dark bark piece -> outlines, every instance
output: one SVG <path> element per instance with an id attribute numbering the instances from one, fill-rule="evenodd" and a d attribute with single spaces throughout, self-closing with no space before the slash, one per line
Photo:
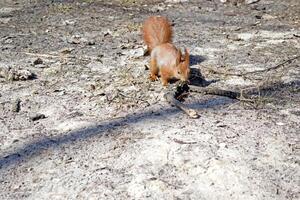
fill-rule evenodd
<path id="1" fill-rule="evenodd" d="M 239 99 L 239 98 L 241 95 L 241 93 L 239 92 L 224 90 L 218 88 L 214 88 L 200 87 L 192 85 L 189 85 L 189 88 L 190 92 L 195 92 L 205 94 L 215 95 L 228 97 L 234 99 Z"/>
<path id="2" fill-rule="evenodd" d="M 33 115 L 29 118 L 33 121 L 35 121 L 46 118 L 47 117 L 43 114 L 36 114 L 34 115 Z"/>
<path id="3" fill-rule="evenodd" d="M 20 103 L 21 105 L 21 100 L 18 98 L 13 102 L 12 107 L 12 111 L 14 112 L 18 112 L 21 110 L 21 106 Z"/>

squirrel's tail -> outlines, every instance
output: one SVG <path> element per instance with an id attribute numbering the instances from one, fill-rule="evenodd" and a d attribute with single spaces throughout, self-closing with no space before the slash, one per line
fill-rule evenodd
<path id="1" fill-rule="evenodd" d="M 148 18 L 144 21 L 143 28 L 142 27 L 143 37 L 144 41 L 147 46 L 149 53 L 154 48 L 159 45 L 166 43 L 171 43 L 172 41 L 172 36 L 173 34 L 171 25 L 169 21 L 166 17 L 158 16 L 152 16 Z"/>

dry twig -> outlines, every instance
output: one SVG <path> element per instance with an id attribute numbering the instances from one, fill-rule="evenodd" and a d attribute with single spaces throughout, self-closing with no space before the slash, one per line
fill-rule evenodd
<path id="1" fill-rule="evenodd" d="M 241 93 L 239 92 L 224 90 L 218 88 L 214 88 L 210 87 L 211 88 L 206 87 L 202 87 L 191 85 L 189 85 L 189 88 L 190 92 L 193 92 L 205 94 L 215 95 L 228 97 L 234 99 L 238 99 L 241 95 Z"/>
<path id="2" fill-rule="evenodd" d="M 164 94 L 164 97 L 170 104 L 175 106 L 180 109 L 190 117 L 193 118 L 199 118 L 199 116 L 195 110 L 190 108 L 182 103 L 176 99 L 174 93 L 170 92 L 166 92 L 168 93 Z"/>
<path id="3" fill-rule="evenodd" d="M 280 67 L 286 64 L 288 64 L 292 62 L 292 61 L 300 58 L 300 55 L 297 56 L 289 59 L 288 59 L 276 65 L 265 69 L 254 71 L 247 72 L 243 73 L 232 73 L 228 72 L 220 71 L 217 70 L 212 68 L 208 68 L 210 71 L 216 74 L 220 74 L 232 76 L 245 76 L 251 74 L 259 73 L 264 72 L 268 72 L 272 70 L 278 69 Z"/>

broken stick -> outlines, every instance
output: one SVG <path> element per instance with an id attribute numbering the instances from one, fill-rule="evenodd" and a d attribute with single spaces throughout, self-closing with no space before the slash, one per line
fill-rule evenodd
<path id="1" fill-rule="evenodd" d="M 205 94 L 215 95 L 219 96 L 223 96 L 228 97 L 232 99 L 240 99 L 238 98 L 242 95 L 240 94 L 242 93 L 233 91 L 218 89 L 220 88 L 212 88 L 202 87 L 191 85 L 189 85 L 189 91 L 192 92 L 200 93 Z"/>
<path id="2" fill-rule="evenodd" d="M 175 106 L 180 109 L 190 117 L 196 119 L 194 118 L 199 118 L 199 116 L 195 110 L 190 108 L 179 101 L 175 98 L 173 93 L 171 92 L 167 92 L 168 93 L 164 94 L 164 97 L 170 104 Z"/>

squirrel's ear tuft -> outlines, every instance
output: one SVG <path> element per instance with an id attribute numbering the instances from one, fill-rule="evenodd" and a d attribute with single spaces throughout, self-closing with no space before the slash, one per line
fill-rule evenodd
<path id="1" fill-rule="evenodd" d="M 183 56 L 182 52 L 180 48 L 178 48 L 178 52 L 179 56 L 178 56 L 180 64 L 182 61 L 183 63 Z"/>
<path id="2" fill-rule="evenodd" d="M 185 54 L 182 54 L 181 49 L 179 49 L 181 57 L 181 62 L 184 62 L 185 60 Z"/>
<path id="3" fill-rule="evenodd" d="M 189 52 L 187 48 L 184 48 L 185 52 L 184 56 L 182 60 L 186 65 L 189 65 L 190 59 L 190 57 Z"/>

